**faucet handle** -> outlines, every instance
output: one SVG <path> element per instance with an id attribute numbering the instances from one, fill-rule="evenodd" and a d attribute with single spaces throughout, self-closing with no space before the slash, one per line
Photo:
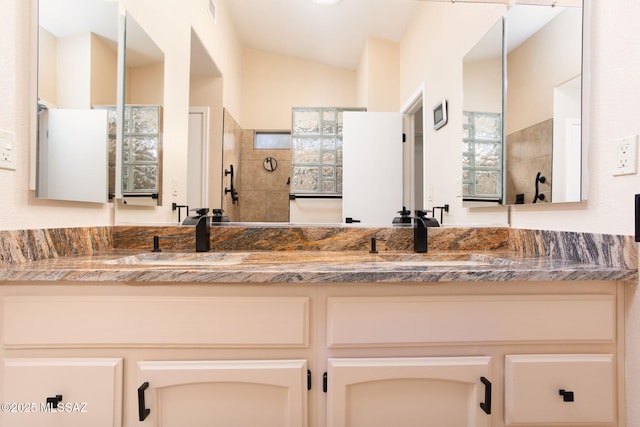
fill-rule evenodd
<path id="1" fill-rule="evenodd" d="M 195 210 L 196 212 L 199 216 L 203 216 L 207 214 L 209 210 L 208 208 L 199 208 Z"/>

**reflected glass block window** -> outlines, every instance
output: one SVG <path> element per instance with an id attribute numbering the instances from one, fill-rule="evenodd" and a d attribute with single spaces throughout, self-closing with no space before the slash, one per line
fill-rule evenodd
<path id="1" fill-rule="evenodd" d="M 161 106 L 126 105 L 124 111 L 124 131 L 122 153 L 122 189 L 124 193 L 160 193 L 161 132 Z M 116 138 L 117 128 L 117 112 L 115 106 L 96 106 L 95 109 L 106 109 L 108 113 L 109 145 L 108 149 L 109 195 L 115 195 Z"/>
<path id="2" fill-rule="evenodd" d="M 292 118 L 292 133 L 291 138 L 292 160 L 292 173 L 291 190 L 292 194 L 316 193 L 321 194 L 340 195 L 342 190 L 342 149 L 343 111 L 365 111 L 361 109 L 322 108 L 294 108 Z"/>
<path id="3" fill-rule="evenodd" d="M 160 151 L 161 106 L 148 106 L 126 105 L 124 113 L 124 125 L 125 133 L 123 141 L 123 158 L 122 165 L 123 181 L 123 193 L 159 193 L 159 175 Z"/>
<path id="4" fill-rule="evenodd" d="M 268 132 L 256 131 L 254 139 L 254 149 L 291 149 L 291 134 L 288 132 Z"/>
<path id="5" fill-rule="evenodd" d="M 502 200 L 502 170 L 503 158 L 502 135 L 502 115 L 498 113 L 474 112 L 463 112 L 463 155 L 462 159 L 463 173 L 463 198 L 471 199 Z"/>

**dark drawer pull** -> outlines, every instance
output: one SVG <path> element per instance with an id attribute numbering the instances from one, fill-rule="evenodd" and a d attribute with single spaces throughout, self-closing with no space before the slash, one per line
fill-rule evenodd
<path id="1" fill-rule="evenodd" d="M 146 408 L 144 391 L 149 387 L 149 382 L 144 382 L 138 389 L 138 395 L 139 417 L 139 421 L 144 421 L 150 413 L 150 409 Z"/>
<path id="2" fill-rule="evenodd" d="M 481 377 L 481 381 L 485 386 L 485 401 L 480 403 L 480 406 L 486 414 L 490 415 L 491 413 L 491 403 L 492 385 L 490 381 L 486 378 L 485 377 Z"/>
<path id="3" fill-rule="evenodd" d="M 57 395 L 53 397 L 47 397 L 46 400 L 47 407 L 52 409 L 56 409 L 58 408 L 58 404 L 62 401 L 63 397 L 62 395 Z"/>
<path id="4" fill-rule="evenodd" d="M 572 391 L 567 391 L 563 389 L 560 389 L 559 391 L 559 395 L 562 396 L 563 396 L 563 401 L 566 402 L 574 402 L 574 392 Z"/>

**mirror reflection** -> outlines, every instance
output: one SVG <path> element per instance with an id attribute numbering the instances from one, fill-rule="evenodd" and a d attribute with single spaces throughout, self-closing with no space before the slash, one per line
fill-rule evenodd
<path id="1" fill-rule="evenodd" d="M 581 137 L 582 14 L 582 8 L 576 7 L 514 5 L 509 11 L 506 18 L 507 32 L 507 71 L 506 124 L 506 145 L 505 204 L 574 202 L 582 200 L 581 193 L 582 156 Z"/>
<path id="2" fill-rule="evenodd" d="M 162 109 L 164 94 L 164 54 L 130 13 L 126 14 L 125 46 L 124 109 L 121 166 L 121 186 L 124 204 L 150 206 L 161 205 L 162 185 Z M 110 162 L 117 158 L 112 151 Z"/>
<path id="3" fill-rule="evenodd" d="M 92 108 L 97 105 L 116 105 L 117 58 L 117 3 L 96 0 L 39 0 L 38 55 L 38 96 L 36 197 L 49 199 L 105 203 L 107 199 L 107 146 L 108 124 L 106 111 Z"/>
<path id="4" fill-rule="evenodd" d="M 502 202 L 503 148 L 503 55 L 504 21 L 501 17 L 493 26 L 463 58 L 463 167 L 463 200 L 477 202 Z"/>

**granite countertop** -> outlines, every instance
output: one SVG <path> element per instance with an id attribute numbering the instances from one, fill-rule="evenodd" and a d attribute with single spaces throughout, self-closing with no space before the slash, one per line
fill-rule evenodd
<path id="1" fill-rule="evenodd" d="M 5 266 L 0 271 L 0 282 L 6 285 L 18 282 L 121 282 L 133 285 L 149 283 L 363 283 L 480 282 L 539 281 L 570 281 L 597 280 L 638 282 L 638 270 L 544 257 L 526 257 L 510 251 L 431 252 L 427 254 L 393 251 L 370 254 L 366 251 L 259 251 L 245 252 L 237 251 L 204 253 L 167 251 L 158 253 L 138 250 L 112 250 L 87 256 L 71 256 L 27 262 Z"/>

